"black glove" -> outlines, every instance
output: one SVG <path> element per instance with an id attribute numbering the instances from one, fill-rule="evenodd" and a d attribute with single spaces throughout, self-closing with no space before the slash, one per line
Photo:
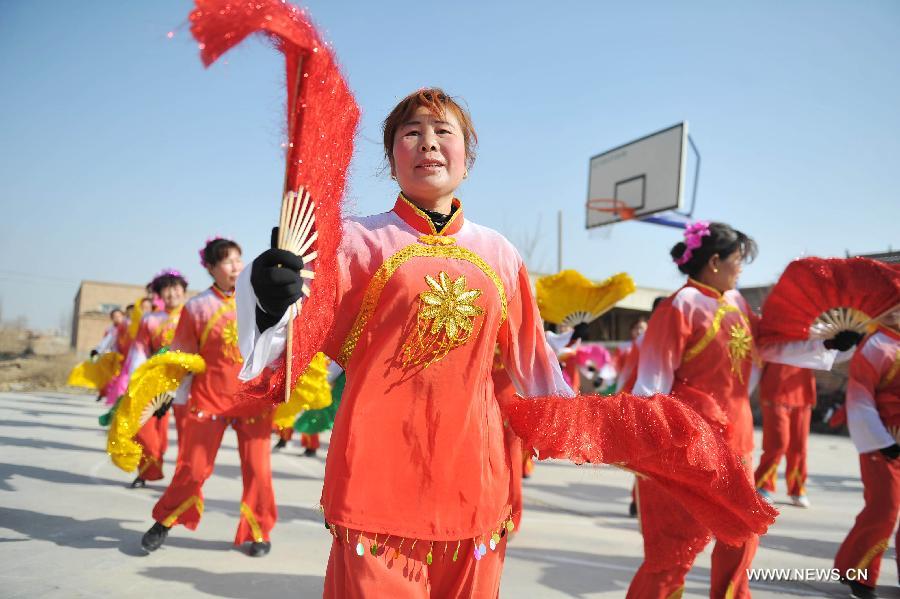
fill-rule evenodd
<path id="1" fill-rule="evenodd" d="M 153 415 L 158 419 L 162 419 L 172 404 L 171 400 L 165 403 L 155 411 L 154 411 Z"/>
<path id="2" fill-rule="evenodd" d="M 828 349 L 834 349 L 840 351 L 846 351 L 857 345 L 862 340 L 864 336 L 863 334 L 852 330 L 842 330 L 833 337 L 824 341 L 824 346 Z"/>
<path id="3" fill-rule="evenodd" d="M 272 248 L 259 255 L 252 263 L 251 283 L 259 304 L 256 310 L 256 319 L 259 330 L 263 331 L 277 323 L 291 305 L 301 298 L 303 282 L 299 272 L 304 266 L 302 259 L 291 252 L 274 248 L 278 232 L 277 226 L 272 232 Z"/>
<path id="4" fill-rule="evenodd" d="M 896 443 L 892 445 L 879 450 L 887 459 L 892 460 L 897 459 L 900 455 L 900 446 Z"/>

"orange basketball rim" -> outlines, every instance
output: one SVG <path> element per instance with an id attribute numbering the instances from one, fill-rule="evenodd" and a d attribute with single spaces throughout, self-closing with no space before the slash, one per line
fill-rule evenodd
<path id="1" fill-rule="evenodd" d="M 616 215 L 622 220 L 627 220 L 635 218 L 635 209 L 624 202 L 620 200 L 612 198 L 598 198 L 588 200 L 586 205 L 588 210 L 606 213 L 610 213 Z"/>

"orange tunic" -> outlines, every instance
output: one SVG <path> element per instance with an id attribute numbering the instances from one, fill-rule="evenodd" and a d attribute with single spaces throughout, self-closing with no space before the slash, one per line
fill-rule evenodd
<path id="1" fill-rule="evenodd" d="M 652 316 L 640 348 L 638 375 L 634 388 L 634 394 L 670 393 L 693 408 L 711 422 L 723 427 L 733 449 L 739 454 L 749 454 L 753 448 L 753 427 L 749 399 L 749 385 L 753 368 L 762 360 L 830 370 L 838 352 L 825 349 L 821 341 L 793 342 L 757 348 L 754 339 L 758 318 L 736 289 L 723 293 L 689 278 L 686 285 L 661 303 Z"/>
<path id="2" fill-rule="evenodd" d="M 347 382 L 334 426 L 327 461 L 322 503 L 327 521 L 342 528 L 434 541 L 471 539 L 493 530 L 510 517 L 508 458 L 504 443 L 503 424 L 491 377 L 494 348 L 499 344 L 501 360 L 518 392 L 525 396 L 573 393 L 563 381 L 556 358 L 546 342 L 524 263 L 512 245 L 497 232 L 464 220 L 461 206 L 439 234 L 423 212 L 401 196 L 390 213 L 346 221 L 340 253 L 337 320 L 323 351 L 345 368 Z M 256 371 L 246 367 L 242 377 L 251 378 L 282 351 L 284 345 L 272 344 L 262 363 L 256 358 L 271 329 L 244 346 L 244 332 L 252 329 L 253 297 L 245 303 L 241 289 L 249 288 L 247 270 L 238 284 L 242 352 L 248 363 L 256 361 Z"/>
<path id="3" fill-rule="evenodd" d="M 206 363 L 205 371 L 192 377 L 188 407 L 192 413 L 237 417 L 245 417 L 256 413 L 260 410 L 238 405 L 236 401 L 236 393 L 240 385 L 238 378 L 242 362 L 237 343 L 237 328 L 234 296 L 213 286 L 187 301 L 171 345 L 171 349 L 201 355 Z"/>
<path id="4" fill-rule="evenodd" d="M 171 343 L 182 312 L 183 305 L 171 310 L 156 311 L 143 317 L 134 341 L 131 346 L 126 367 L 129 373 L 133 373 L 136 368 L 154 354 Z"/>

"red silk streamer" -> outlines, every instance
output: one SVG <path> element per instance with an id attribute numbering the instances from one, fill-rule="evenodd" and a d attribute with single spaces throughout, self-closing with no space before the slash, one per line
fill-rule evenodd
<path id="1" fill-rule="evenodd" d="M 359 109 L 349 88 L 338 67 L 334 53 L 312 25 L 306 12 L 282 0 L 227 1 L 223 0 L 196 0 L 196 8 L 190 15 L 191 31 L 199 44 L 202 59 L 206 67 L 253 32 L 265 35 L 285 57 L 287 99 L 286 106 L 288 141 L 286 161 L 285 190 L 296 191 L 300 185 L 307 190 L 315 203 L 315 229 L 319 236 L 312 248 L 319 253 L 311 268 L 317 276 L 310 283 L 310 297 L 303 301 L 302 317 L 296 320 L 293 338 L 292 387 L 323 343 L 333 324 L 336 311 L 337 253 L 341 237 L 341 209 L 345 191 L 346 173 L 353 152 L 353 140 L 359 119 Z M 282 401 L 284 394 L 284 367 L 266 369 L 260 376 L 244 385 L 241 394 L 244 399 L 269 403 Z"/>
<path id="2" fill-rule="evenodd" d="M 790 263 L 768 296 L 762 308 L 762 316 L 757 337 L 761 344 L 790 341 L 800 341 L 809 339 L 811 326 L 821 314 L 835 308 L 853 308 L 865 314 L 870 318 L 876 318 L 900 302 L 900 270 L 883 263 L 860 257 L 844 259 L 811 257 L 796 260 Z"/>
<path id="3" fill-rule="evenodd" d="M 523 441 L 524 446 L 537 449 L 541 459 L 560 458 L 579 463 L 604 463 L 619 466 L 649 477 L 659 484 L 717 538 L 729 544 L 740 544 L 753 534 L 763 534 L 774 521 L 777 511 L 759 496 L 750 478 L 748 468 L 728 445 L 721 430 L 716 430 L 688 406 L 669 396 L 640 397 L 621 393 L 613 396 L 581 395 L 571 398 L 549 396 L 524 399 L 516 396 L 502 403 L 503 412 L 514 431 Z"/>

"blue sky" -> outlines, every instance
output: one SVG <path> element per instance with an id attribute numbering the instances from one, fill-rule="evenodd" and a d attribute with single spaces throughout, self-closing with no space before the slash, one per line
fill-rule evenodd
<path id="1" fill-rule="evenodd" d="M 589 156 L 686 119 L 703 158 L 695 217 L 727 221 L 758 239 L 761 257 L 744 271 L 743 284 L 770 283 L 793 257 L 880 251 L 900 246 L 900 2 L 693 2 L 425 2 L 312 0 L 305 4 L 335 47 L 364 114 L 349 188 L 352 211 L 362 214 L 388 210 L 397 190 L 382 169 L 380 122 L 400 97 L 421 86 L 439 85 L 468 102 L 480 139 L 478 162 L 460 192 L 468 218 L 503 231 L 516 242 L 539 228 L 542 236 L 530 266 L 544 271 L 556 267 L 556 210 L 564 210 L 564 265 L 596 278 L 627 270 L 640 285 L 674 288 L 682 283 L 667 250 L 680 238 L 677 230 L 637 223 L 616 225 L 607 239 L 587 234 L 583 220 Z M 184 270 L 195 289 L 209 285 L 196 251 L 213 232 L 237 238 L 249 259 L 264 248 L 277 215 L 282 172 L 283 70 L 280 55 L 256 39 L 245 43 L 209 70 L 203 69 L 185 20 L 192 6 L 188 1 L 43 3 L 0 0 L 0 209 L 0 295 L 4 320 L 24 315 L 34 327 L 55 327 L 70 308 L 80 279 L 142 283 L 168 265 Z"/>

